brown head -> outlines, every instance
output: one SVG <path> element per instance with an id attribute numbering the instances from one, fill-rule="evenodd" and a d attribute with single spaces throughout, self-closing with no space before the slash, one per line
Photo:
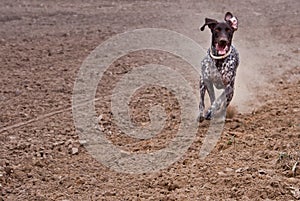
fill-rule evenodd
<path id="1" fill-rule="evenodd" d="M 238 21 L 236 17 L 234 16 L 229 12 L 228 11 L 225 15 L 225 19 L 224 17 L 225 22 L 219 22 L 215 19 L 205 18 L 205 23 L 200 29 L 202 32 L 205 28 L 206 25 L 210 28 L 212 35 L 212 47 L 217 55 L 225 55 L 229 50 L 231 45 L 234 32 L 238 29 Z"/>

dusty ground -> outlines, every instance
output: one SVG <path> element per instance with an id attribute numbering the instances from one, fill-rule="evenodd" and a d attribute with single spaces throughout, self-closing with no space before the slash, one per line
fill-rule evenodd
<path id="1" fill-rule="evenodd" d="M 111 1 L 87 1 L 83 3 L 77 0 L 58 1 L 17 1 L 1 0 L 0 5 L 0 75 L 0 105 L 1 109 L 0 122 L 0 200 L 254 200 L 293 200 L 300 199 L 300 167 L 296 165 L 296 171 L 292 171 L 294 165 L 300 161 L 300 108 L 299 104 L 300 92 L 299 40 L 300 36 L 299 14 L 300 2 L 296 0 L 280 1 L 260 1 L 256 0 L 239 2 L 235 1 Z M 79 142 L 72 117 L 71 102 L 74 83 L 81 64 L 93 49 L 105 40 L 118 33 L 139 28 L 166 28 L 182 33 L 196 41 L 204 47 L 209 47 L 209 31 L 201 33 L 197 30 L 206 16 L 221 19 L 226 11 L 231 11 L 238 16 L 240 27 L 234 38 L 235 44 L 241 53 L 241 63 L 238 74 L 236 92 L 233 103 L 238 109 L 239 113 L 232 119 L 227 119 L 223 133 L 216 147 L 205 160 L 200 160 L 197 154 L 208 126 L 208 121 L 199 126 L 199 130 L 195 141 L 183 157 L 172 165 L 158 172 L 135 175 L 114 172 L 95 160 Z M 139 141 L 125 137 L 112 122 L 109 98 L 96 102 L 97 113 L 102 115 L 100 123 L 108 137 L 113 143 L 127 150 L 135 152 L 155 151 L 167 145 L 178 129 L 180 109 L 173 94 L 161 87 L 150 86 L 137 92 L 130 103 L 133 119 L 139 126 L 149 122 L 147 106 L 162 102 L 167 110 L 168 122 L 158 137 L 144 141 Z M 179 66 L 181 61 L 169 55 L 163 55 L 150 51 L 134 53 L 117 61 L 112 65 L 99 85 L 96 97 L 109 94 L 122 75 L 138 65 L 154 62 L 162 64 L 169 58 L 169 63 Z"/>

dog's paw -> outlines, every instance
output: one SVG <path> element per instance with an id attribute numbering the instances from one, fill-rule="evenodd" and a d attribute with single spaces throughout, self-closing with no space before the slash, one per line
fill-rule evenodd
<path id="1" fill-rule="evenodd" d="M 201 123 L 202 122 L 203 122 L 205 118 L 204 117 L 203 115 L 199 115 L 197 118 L 197 121 Z"/>
<path id="2" fill-rule="evenodd" d="M 212 116 L 212 111 L 210 110 L 208 110 L 205 115 L 204 118 L 207 120 L 211 120 Z"/>

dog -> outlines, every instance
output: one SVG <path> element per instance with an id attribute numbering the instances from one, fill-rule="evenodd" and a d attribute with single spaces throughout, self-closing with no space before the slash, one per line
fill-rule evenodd
<path id="1" fill-rule="evenodd" d="M 203 32 L 207 25 L 211 31 L 212 35 L 211 47 L 208 49 L 206 57 L 202 60 L 201 64 L 200 89 L 200 97 L 199 112 L 198 121 L 201 122 L 205 120 L 209 120 L 221 111 L 226 111 L 226 109 L 230 103 L 233 97 L 234 91 L 234 87 L 236 72 L 239 65 L 239 54 L 236 48 L 232 44 L 233 35 L 238 28 L 238 19 L 229 12 L 225 14 L 224 22 L 219 22 L 216 20 L 208 18 L 205 18 L 205 24 L 199 29 Z M 205 114 L 204 112 L 205 108 L 204 99 L 206 91 L 207 89 L 209 96 L 211 105 Z M 214 86 L 218 89 L 224 89 L 220 96 L 216 99 L 215 97 Z"/>

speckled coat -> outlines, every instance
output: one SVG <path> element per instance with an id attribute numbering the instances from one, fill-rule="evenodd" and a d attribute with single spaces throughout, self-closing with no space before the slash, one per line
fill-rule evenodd
<path id="1" fill-rule="evenodd" d="M 215 59 L 211 57 L 210 52 L 211 50 L 215 56 L 215 49 L 209 49 L 207 56 L 203 59 L 201 64 L 202 66 L 202 75 L 200 78 L 200 102 L 199 106 L 200 112 L 199 116 L 204 118 L 209 119 L 221 108 L 226 108 L 229 104 L 233 97 L 234 89 L 234 85 L 236 73 L 239 63 L 239 56 L 238 52 L 234 46 L 231 46 L 231 52 L 226 58 L 222 59 Z M 210 98 L 211 106 L 205 115 L 204 114 L 205 105 L 204 104 L 204 98 L 206 90 L 207 90 Z M 213 85 L 218 89 L 224 89 L 221 95 L 215 100 L 215 95 Z"/>

